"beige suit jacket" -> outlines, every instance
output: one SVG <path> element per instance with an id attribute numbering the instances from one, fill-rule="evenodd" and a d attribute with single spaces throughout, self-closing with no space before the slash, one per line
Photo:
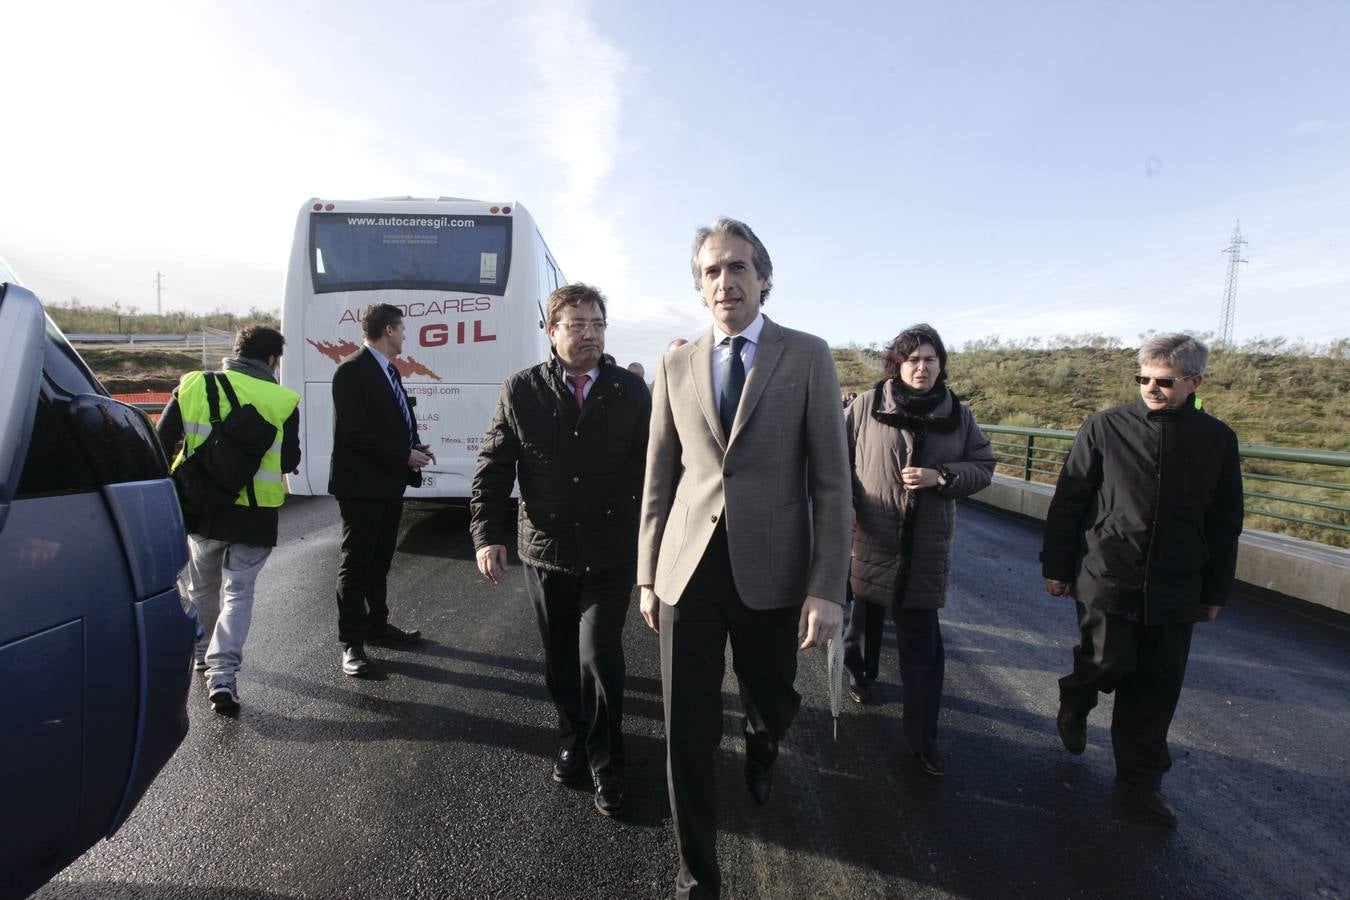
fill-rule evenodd
<path id="1" fill-rule="evenodd" d="M 781 327 L 766 318 L 729 438 L 721 433 L 712 380 L 713 330 L 664 356 L 656 375 L 639 539 L 638 585 L 651 585 L 662 602 L 676 605 L 703 555 L 720 517 L 725 516 L 734 582 L 742 601 L 753 610 L 800 605 L 808 594 L 843 604 L 850 548 L 851 484 L 837 375 L 828 344 L 813 335 Z"/>

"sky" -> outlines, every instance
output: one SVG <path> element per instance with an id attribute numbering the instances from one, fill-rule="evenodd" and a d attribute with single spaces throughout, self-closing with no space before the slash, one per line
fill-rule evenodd
<path id="1" fill-rule="evenodd" d="M 949 343 L 1101 333 L 1134 345 L 1147 330 L 1218 331 L 1228 259 L 1223 253 L 1238 219 L 1247 243 L 1238 286 L 1235 339 L 1281 336 L 1319 343 L 1350 335 L 1350 10 L 1348 2 L 1205 2 L 659 3 L 505 0 L 485 2 L 148 2 L 5 4 L 5 130 L 0 157 L 0 254 L 46 302 L 155 309 L 155 273 L 164 272 L 165 309 L 278 309 L 297 214 L 307 199 L 446 195 L 522 203 L 534 216 L 567 277 L 598 285 L 610 300 L 609 352 L 651 367 L 671 337 L 693 337 L 708 326 L 688 263 L 693 230 L 721 214 L 748 221 L 770 250 L 776 284 L 764 311 L 778 322 L 842 343 L 883 344 L 912 322 L 931 322 Z"/>

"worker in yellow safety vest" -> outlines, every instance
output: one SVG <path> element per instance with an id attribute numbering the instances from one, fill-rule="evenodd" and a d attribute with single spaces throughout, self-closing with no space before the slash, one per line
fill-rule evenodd
<path id="1" fill-rule="evenodd" d="M 209 701 L 217 712 L 231 716 L 239 710 L 237 676 L 250 623 L 256 579 L 277 541 L 278 511 L 286 496 L 284 473 L 296 470 L 300 460 L 298 393 L 277 384 L 275 373 L 286 341 L 277 330 L 264 326 L 247 326 L 237 336 L 232 357 L 224 358 L 217 382 L 218 419 L 226 419 L 233 408 L 227 396 L 232 392 L 240 405 L 251 405 L 276 431 L 275 441 L 263 456 L 250 484 L 230 502 L 209 506 L 191 526 L 185 591 L 198 610 L 202 631 L 197 643 L 195 667 L 206 674 Z M 163 446 L 172 457 L 174 470 L 206 442 L 213 428 L 205 372 L 184 374 L 161 416 L 157 428 Z"/>

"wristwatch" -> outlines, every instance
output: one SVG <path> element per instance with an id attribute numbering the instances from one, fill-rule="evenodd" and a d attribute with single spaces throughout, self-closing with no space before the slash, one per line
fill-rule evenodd
<path id="1" fill-rule="evenodd" d="M 952 472 L 944 466 L 936 466 L 937 476 L 937 481 L 939 489 L 945 489 L 954 484 L 957 479 L 956 474 Z"/>

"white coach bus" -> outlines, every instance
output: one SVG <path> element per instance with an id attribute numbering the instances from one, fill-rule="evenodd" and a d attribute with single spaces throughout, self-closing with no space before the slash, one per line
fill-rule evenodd
<path id="1" fill-rule="evenodd" d="M 566 282 L 530 215 L 520 205 L 450 198 L 422 199 L 408 197 L 357 201 L 311 199 L 300 210 L 285 286 L 281 328 L 288 342 L 281 366 L 281 383 L 301 394 L 302 463 L 298 474 L 287 476 L 291 494 L 310 495 L 327 493 L 332 441 L 331 381 L 338 362 L 362 347 L 361 315 L 369 303 L 386 302 L 403 309 L 406 335 L 398 366 L 408 395 L 416 398 L 415 413 L 421 438 L 435 453 L 436 463 L 424 470 L 424 485 L 407 496 L 468 498 L 479 444 L 489 423 L 502 382 L 509 374 L 547 359 L 549 348 L 541 314 L 549 292 Z"/>

